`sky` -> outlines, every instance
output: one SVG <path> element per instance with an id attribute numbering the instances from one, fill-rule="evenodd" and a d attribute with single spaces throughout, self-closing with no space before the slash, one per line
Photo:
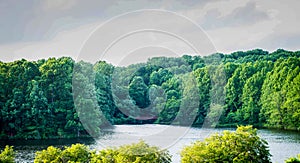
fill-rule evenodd
<path id="1" fill-rule="evenodd" d="M 229 53 L 240 50 L 244 51 L 259 48 L 272 52 L 280 48 L 295 51 L 300 49 L 300 0 L 294 0 L 189 0 L 185 1 L 173 0 L 138 0 L 122 1 L 92 0 L 88 1 L 72 0 L 29 0 L 25 1 L 11 0 L 0 0 L 0 60 L 6 62 L 23 58 L 30 60 L 46 59 L 52 57 L 70 56 L 76 60 L 87 60 L 92 62 L 98 60 L 104 60 L 115 65 L 124 65 L 144 60 L 150 57 L 163 55 L 168 56 L 179 56 L 183 54 L 200 55 L 207 55 L 214 52 Z M 143 13 L 144 8 L 157 14 Z M 159 29 L 155 31 L 147 31 L 148 28 Z M 91 38 L 98 37 L 91 43 Z M 89 50 L 93 48 L 89 44 L 94 45 L 94 50 Z M 133 29 L 139 32 L 132 33 Z M 165 12 L 160 14 L 156 11 Z"/>

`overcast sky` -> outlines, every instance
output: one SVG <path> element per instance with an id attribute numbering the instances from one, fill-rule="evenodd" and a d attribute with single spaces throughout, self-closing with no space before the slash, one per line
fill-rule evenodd
<path id="1" fill-rule="evenodd" d="M 10 61 L 22 58 L 30 60 L 35 60 L 43 58 L 66 56 L 70 56 L 76 60 L 82 47 L 91 34 L 103 23 L 118 15 L 137 10 L 146 9 L 159 9 L 173 12 L 189 19 L 198 25 L 208 37 L 217 52 L 228 53 L 239 50 L 246 50 L 260 48 L 271 51 L 281 48 L 289 50 L 300 50 L 300 0 L 242 0 L 200 0 L 184 1 L 168 0 L 164 1 L 154 0 L 111 1 L 103 0 L 82 1 L 78 0 L 29 0 L 25 1 L 13 0 L 0 0 L 0 61 Z M 115 58 L 124 58 L 120 51 L 112 50 L 107 52 L 105 59 L 111 63 L 118 65 L 120 61 Z M 135 55 L 143 55 L 138 53 L 149 53 L 149 47 L 145 47 L 146 51 L 139 48 L 132 52 Z M 167 56 L 172 49 L 171 46 L 167 48 L 162 48 L 161 52 L 166 52 Z M 135 38 L 131 38 L 131 44 L 137 44 L 133 40 L 139 37 L 137 34 Z M 193 30 L 189 31 L 188 27 L 184 27 L 186 32 L 193 33 Z M 165 40 L 169 39 L 153 35 L 151 36 Z M 185 53 L 184 48 L 181 51 L 176 53 Z M 157 46 L 153 50 L 157 53 Z M 140 57 L 132 57 L 133 60 Z M 187 50 L 186 53 L 192 53 Z M 123 26 L 117 28 L 123 28 Z"/>

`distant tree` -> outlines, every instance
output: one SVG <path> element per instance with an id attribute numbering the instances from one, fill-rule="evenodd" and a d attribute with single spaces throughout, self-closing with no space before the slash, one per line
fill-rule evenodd
<path id="1" fill-rule="evenodd" d="M 272 71 L 268 73 L 263 85 L 262 90 L 262 94 L 261 99 L 262 107 L 260 117 L 265 126 L 271 127 L 295 129 L 299 128 L 299 124 L 297 122 L 297 117 L 296 119 L 298 113 L 297 106 L 294 105 L 300 95 L 297 91 L 298 87 L 297 82 L 297 77 L 300 72 L 300 62 L 299 58 L 292 57 L 285 60 L 281 59 L 276 62 Z"/>
<path id="2" fill-rule="evenodd" d="M 209 93 L 211 89 L 211 80 L 209 72 L 207 67 L 203 67 L 205 68 L 200 68 L 194 71 L 193 73 L 197 81 L 198 91 L 198 96 L 199 104 L 196 119 L 195 117 L 194 125 L 202 125 L 204 121 L 205 117 L 210 105 L 210 95 Z"/>
<path id="3" fill-rule="evenodd" d="M 148 88 L 144 81 L 142 77 L 137 76 L 133 78 L 133 79 L 129 85 L 129 94 L 132 99 L 133 100 L 134 100 L 137 106 L 141 108 L 145 108 L 150 105 L 149 94 Z"/>

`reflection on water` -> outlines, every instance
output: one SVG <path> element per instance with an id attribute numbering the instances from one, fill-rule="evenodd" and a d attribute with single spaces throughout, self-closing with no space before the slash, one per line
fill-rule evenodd
<path id="1" fill-rule="evenodd" d="M 141 139 L 146 140 L 146 142 L 152 145 L 157 145 L 163 148 L 167 148 L 173 156 L 172 158 L 173 162 L 180 162 L 180 150 L 186 145 L 188 145 L 197 140 L 202 140 L 211 134 L 217 132 L 221 132 L 225 129 L 211 129 L 191 128 L 189 129 L 181 127 L 160 125 L 118 125 L 113 129 L 104 131 L 100 138 L 96 140 L 91 138 L 79 139 L 67 139 L 45 140 L 12 141 L 0 141 L 1 148 L 2 147 L 7 144 L 16 146 L 14 148 L 17 152 L 17 162 L 32 162 L 34 158 L 34 153 L 38 150 L 44 149 L 51 145 L 59 147 L 68 146 L 75 143 L 80 143 L 88 145 L 93 149 L 102 149 L 111 146 L 117 146 L 122 144 L 126 144 L 139 141 Z M 296 155 L 300 153 L 300 133 L 297 132 L 274 130 L 259 130 L 259 135 L 269 143 L 270 151 L 272 155 L 272 162 L 283 162 L 288 158 Z M 185 133 L 180 134 L 185 136 L 174 139 L 174 133 L 163 132 L 171 127 L 176 131 L 188 131 Z M 175 141 L 167 146 L 164 144 L 168 140 Z M 226 129 L 230 131 L 235 129 Z M 163 137 L 160 133 L 164 133 Z"/>

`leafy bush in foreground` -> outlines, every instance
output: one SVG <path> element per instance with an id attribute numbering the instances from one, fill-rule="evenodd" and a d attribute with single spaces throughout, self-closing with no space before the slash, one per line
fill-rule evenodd
<path id="1" fill-rule="evenodd" d="M 284 162 L 289 163 L 300 163 L 300 153 L 297 158 L 295 157 L 290 158 Z"/>
<path id="2" fill-rule="evenodd" d="M 86 146 L 82 144 L 74 144 L 70 147 L 65 147 L 64 151 L 60 149 L 52 146 L 50 146 L 45 150 L 40 151 L 36 152 L 34 163 L 48 163 L 71 162 L 79 162 L 83 163 L 86 162 L 90 162 L 91 156 L 93 152 Z"/>
<path id="3" fill-rule="evenodd" d="M 91 162 L 94 163 L 104 163 L 109 162 L 122 163 L 126 162 L 141 163 L 151 162 L 160 163 L 167 163 L 171 162 L 171 155 L 165 150 L 161 150 L 157 147 L 153 146 L 150 146 L 143 141 L 138 142 L 140 143 L 136 143 L 129 145 L 124 145 L 114 149 L 108 149 L 100 151 L 99 153 L 94 155 Z"/>
<path id="4" fill-rule="evenodd" d="M 7 145 L 3 151 L 1 149 L 0 158 L 0 162 L 3 163 L 14 163 L 15 161 L 14 162 L 15 154 L 13 150 L 13 148 L 14 147 L 10 146 Z"/>
<path id="5" fill-rule="evenodd" d="M 141 163 L 148 162 L 167 163 L 171 162 L 171 157 L 167 150 L 161 150 L 157 147 L 153 146 L 150 146 L 143 141 L 139 141 L 141 142 L 129 145 L 124 145 L 117 148 L 110 148 L 102 150 L 98 152 L 91 150 L 86 146 L 81 144 L 77 144 L 70 146 L 72 147 L 67 147 L 63 150 L 51 146 L 44 150 L 36 152 L 36 156 L 34 162 L 35 163 L 62 163 L 69 162 L 73 163 L 77 162 L 84 163 L 88 162 L 95 163 L 121 163 L 128 162 Z"/>
<path id="6" fill-rule="evenodd" d="M 181 160 L 183 163 L 198 162 L 265 162 L 270 162 L 270 158 L 271 154 L 270 154 L 268 149 L 267 142 L 263 140 L 257 135 L 257 131 L 250 126 L 242 126 L 237 128 L 236 132 L 224 131 L 223 134 L 215 134 L 206 139 L 203 142 L 197 141 L 190 146 L 184 148 L 181 153 Z"/>

